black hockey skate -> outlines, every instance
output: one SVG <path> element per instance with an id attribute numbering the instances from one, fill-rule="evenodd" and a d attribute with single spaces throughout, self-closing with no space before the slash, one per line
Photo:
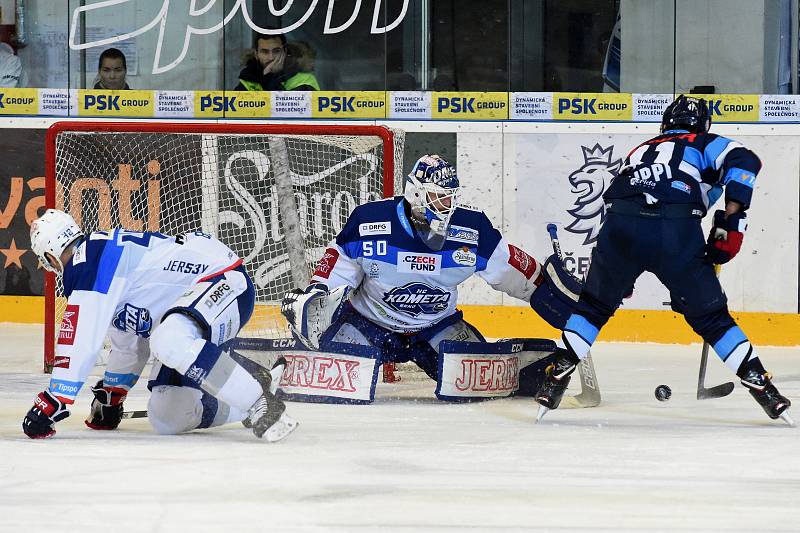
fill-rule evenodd
<path id="1" fill-rule="evenodd" d="M 794 426 L 794 422 L 789 416 L 787 410 L 791 405 L 791 401 L 779 393 L 778 389 L 771 383 L 771 375 L 767 372 L 763 374 L 755 370 L 749 370 L 741 380 L 741 382 L 770 418 L 775 419 L 781 418 L 791 426 Z"/>
<path id="2" fill-rule="evenodd" d="M 285 414 L 286 407 L 283 401 L 277 398 L 272 391 L 272 376 L 269 370 L 261 368 L 251 374 L 261 386 L 263 393 L 249 410 L 248 416 L 244 424 L 252 428 L 254 435 L 259 438 L 263 438 L 270 442 L 276 442 L 288 436 L 298 425 L 297 421 Z"/>
<path id="3" fill-rule="evenodd" d="M 537 416 L 537 422 L 550 410 L 558 407 L 565 392 L 571 380 L 571 374 L 575 371 L 577 363 L 575 356 L 571 354 L 566 350 L 558 349 L 556 352 L 556 358 L 554 363 L 545 370 L 546 376 L 541 387 L 535 397 L 536 401 L 541 405 Z"/>

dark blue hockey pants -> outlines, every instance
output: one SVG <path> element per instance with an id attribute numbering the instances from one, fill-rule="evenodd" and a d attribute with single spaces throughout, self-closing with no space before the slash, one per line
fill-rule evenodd
<path id="1" fill-rule="evenodd" d="M 650 216 L 614 212 L 612 206 L 600 231 L 583 291 L 575 311 L 599 330 L 614 313 L 639 276 L 645 271 L 653 273 L 669 289 L 672 309 L 682 314 L 693 329 L 713 346 L 735 324 L 727 311 L 727 299 L 716 276 L 712 265 L 703 261 L 705 240 L 699 217 L 669 218 L 657 208 L 642 208 L 642 212 Z"/>

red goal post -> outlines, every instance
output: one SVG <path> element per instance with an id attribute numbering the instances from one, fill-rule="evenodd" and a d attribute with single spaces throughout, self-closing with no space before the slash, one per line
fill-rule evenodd
<path id="1" fill-rule="evenodd" d="M 404 132 L 380 126 L 295 124 L 237 124 L 154 122 L 65 122 L 53 123 L 46 134 L 46 206 L 69 211 L 86 232 L 121 227 L 138 231 L 160 231 L 170 234 L 201 230 L 216 236 L 243 258 L 257 289 L 257 308 L 245 333 L 249 336 L 278 337 L 289 334 L 277 306 L 283 292 L 307 281 L 327 242 L 337 234 L 352 209 L 361 203 L 394 195 L 401 187 Z M 54 361 L 57 328 L 66 305 L 60 280 L 45 272 L 45 310 L 44 367 L 48 372 Z"/>

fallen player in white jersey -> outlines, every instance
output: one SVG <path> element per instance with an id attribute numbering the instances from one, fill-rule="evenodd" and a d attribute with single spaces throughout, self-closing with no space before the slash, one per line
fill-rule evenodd
<path id="1" fill-rule="evenodd" d="M 235 422 L 244 422 L 257 437 L 276 442 L 294 430 L 298 423 L 286 414 L 283 402 L 275 397 L 270 371 L 261 367 L 248 371 L 220 347 L 235 337 L 254 312 L 254 287 L 238 256 L 220 241 L 200 232 L 173 237 L 154 232 L 135 232 L 119 229 L 85 235 L 69 214 L 51 209 L 31 224 L 31 247 L 47 270 L 62 275 L 67 303 L 58 337 L 53 372 L 48 390 L 39 393 L 23 422 L 23 431 L 31 438 L 45 438 L 55 435 L 55 423 L 69 416 L 68 405 L 72 404 L 98 358 L 107 335 L 112 344 L 105 376 L 91 389 L 95 397 L 85 425 L 96 430 L 116 430 L 122 418 L 124 398 L 137 381 L 151 354 L 157 359 L 148 387 L 152 392 L 148 406 L 148 420 L 158 433 L 173 434 Z"/>

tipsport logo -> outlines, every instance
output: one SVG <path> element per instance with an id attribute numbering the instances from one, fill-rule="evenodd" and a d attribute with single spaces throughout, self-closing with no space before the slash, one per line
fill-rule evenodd
<path id="1" fill-rule="evenodd" d="M 596 143 L 592 148 L 581 146 L 584 163 L 569 175 L 568 179 L 571 186 L 571 191 L 575 197 L 572 208 L 566 211 L 572 216 L 572 221 L 564 229 L 569 232 L 584 235 L 584 246 L 594 243 L 604 220 L 606 211 L 603 195 L 607 187 L 618 173 L 623 159 L 612 160 L 614 145 L 605 148 Z"/>

